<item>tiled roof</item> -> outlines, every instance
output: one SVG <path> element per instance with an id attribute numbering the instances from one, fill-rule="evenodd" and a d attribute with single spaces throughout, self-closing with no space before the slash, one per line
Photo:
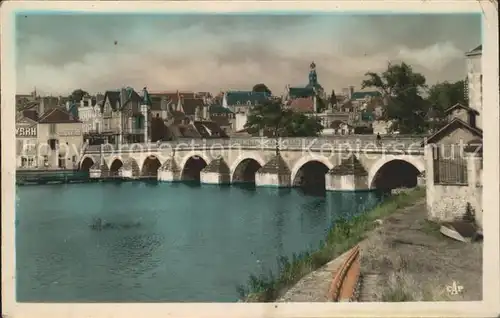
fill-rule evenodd
<path id="1" fill-rule="evenodd" d="M 482 139 L 483 132 L 481 129 L 471 126 L 465 122 L 458 118 L 455 118 L 439 130 L 421 143 L 422 147 L 426 141 L 429 144 L 439 142 L 442 138 L 458 128 L 463 128 L 469 131 L 474 135 Z"/>
<path id="2" fill-rule="evenodd" d="M 22 112 L 22 114 L 23 116 L 32 120 L 36 122 L 37 122 L 39 118 L 38 117 L 38 111 L 35 109 L 24 109 Z"/>
<path id="3" fill-rule="evenodd" d="M 43 114 L 40 118 L 38 122 L 41 123 L 45 124 L 60 123 L 79 123 L 80 121 L 73 116 L 73 115 L 66 111 L 60 108 L 52 108 L 54 109 L 50 109 Z"/>
<path id="4" fill-rule="evenodd" d="M 120 92 L 116 90 L 117 91 L 106 91 L 104 95 L 104 100 L 108 99 L 110 103 L 113 110 L 115 110 L 117 102 L 119 103 L 120 101 Z"/>
<path id="5" fill-rule="evenodd" d="M 313 88 L 309 87 L 290 87 L 289 90 L 289 97 L 292 98 L 310 97 L 314 95 L 315 94 Z"/>
<path id="6" fill-rule="evenodd" d="M 176 104 L 178 103 L 179 99 L 183 98 L 188 99 L 196 98 L 195 93 L 193 92 L 188 91 L 184 92 L 178 91 L 160 91 L 158 92 L 150 92 L 149 94 L 152 98 L 153 96 L 158 97 L 166 97 L 171 103 Z"/>
<path id="7" fill-rule="evenodd" d="M 196 129 L 203 139 L 204 138 L 225 138 L 229 137 L 227 135 L 216 122 L 212 121 L 196 121 L 193 123 L 196 128 Z"/>
<path id="8" fill-rule="evenodd" d="M 305 98 L 296 98 L 292 100 L 290 104 L 290 108 L 295 111 L 305 113 L 314 112 L 314 102 L 313 97 L 309 97 Z"/>
<path id="9" fill-rule="evenodd" d="M 480 45 L 478 46 L 472 50 L 466 53 L 466 56 L 473 55 L 477 55 L 482 53 L 482 45 Z"/>
<path id="10" fill-rule="evenodd" d="M 345 159 L 343 159 L 340 165 L 336 166 L 328 172 L 329 174 L 338 175 L 349 175 L 362 176 L 366 176 L 369 174 L 368 173 L 361 163 L 359 161 L 355 155 L 351 154 L 349 158 Z"/>
<path id="11" fill-rule="evenodd" d="M 381 97 L 382 95 L 380 92 L 376 91 L 367 91 L 363 92 L 354 92 L 351 97 L 351 100 L 362 99 L 366 98 L 367 96 L 370 97 Z"/>
<path id="12" fill-rule="evenodd" d="M 237 105 L 256 105 L 261 103 L 270 98 L 270 95 L 264 92 L 242 91 L 230 91 L 226 93 L 227 104 L 232 106 Z"/>
<path id="13" fill-rule="evenodd" d="M 459 108 L 463 109 L 469 112 L 476 113 L 474 114 L 479 115 L 479 112 L 476 110 L 468 106 L 464 105 L 460 103 L 458 103 L 454 105 L 445 110 L 445 113 L 448 114 L 452 111 Z"/>
<path id="14" fill-rule="evenodd" d="M 200 138 L 202 137 L 198 131 L 193 124 L 176 124 L 168 127 L 172 129 L 170 130 L 177 136 L 181 138 Z"/>
<path id="15" fill-rule="evenodd" d="M 190 116 L 195 115 L 197 107 L 200 111 L 201 111 L 204 106 L 204 102 L 203 99 L 199 98 L 185 98 L 183 99 L 182 100 L 182 106 L 185 114 Z"/>
<path id="16" fill-rule="evenodd" d="M 125 101 L 126 101 L 124 105 L 120 105 L 121 101 L 121 90 L 110 90 L 105 92 L 104 96 L 104 100 L 109 99 L 112 108 L 115 112 L 117 109 L 116 110 L 117 102 L 121 110 L 127 103 L 131 101 L 136 102 L 141 102 L 142 100 L 141 96 L 132 88 L 128 87 L 124 89 L 127 95 L 126 97 L 125 95 Z"/>

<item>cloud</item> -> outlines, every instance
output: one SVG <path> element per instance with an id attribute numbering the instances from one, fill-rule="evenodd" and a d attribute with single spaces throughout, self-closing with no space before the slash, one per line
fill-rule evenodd
<path id="1" fill-rule="evenodd" d="M 96 93 L 126 85 L 139 88 L 146 86 L 152 90 L 195 90 L 215 92 L 228 89 L 250 89 L 255 83 L 264 83 L 276 93 L 281 93 L 286 85 L 307 85 L 310 61 L 316 61 L 319 81 L 328 90 L 354 85 L 358 87 L 367 71 L 382 71 L 388 62 L 404 60 L 426 76 L 429 82 L 462 79 L 465 73 L 463 53 L 479 44 L 481 31 L 479 15 L 415 15 L 357 16 L 324 14 L 311 16 L 301 15 L 99 15 L 56 16 L 42 15 L 16 19 L 17 91 L 21 93 L 32 91 L 33 87 L 46 94 L 67 94 L 78 87 Z"/>
<path id="2" fill-rule="evenodd" d="M 441 71 L 443 69 L 450 63 L 458 59 L 463 59 L 464 55 L 464 52 L 456 47 L 452 42 L 445 42 L 443 43 L 436 43 L 430 46 L 420 49 L 409 49 L 405 47 L 400 48 L 398 55 L 400 59 L 407 61 L 412 64 L 417 64 L 429 70 Z"/>

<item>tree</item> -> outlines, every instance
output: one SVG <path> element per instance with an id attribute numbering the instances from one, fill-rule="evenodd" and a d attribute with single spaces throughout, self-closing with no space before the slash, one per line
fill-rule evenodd
<path id="1" fill-rule="evenodd" d="M 315 117 L 308 116 L 302 113 L 292 112 L 289 117 L 286 118 L 284 123 L 285 131 L 285 136 L 292 137 L 315 137 L 319 135 L 324 128 L 321 124 L 319 118 Z"/>
<path id="2" fill-rule="evenodd" d="M 266 101 L 261 104 L 257 105 L 251 110 L 244 128 L 251 134 L 255 134 L 263 131 L 267 136 L 280 137 L 300 137 L 317 136 L 321 132 L 323 128 L 318 119 L 314 117 L 309 117 L 304 114 L 293 112 L 292 110 L 283 108 L 280 99 L 276 99 Z"/>
<path id="3" fill-rule="evenodd" d="M 85 91 L 81 89 L 77 89 L 73 91 L 69 97 L 69 100 L 73 102 L 80 102 L 84 96 L 88 95 L 88 92 Z"/>
<path id="4" fill-rule="evenodd" d="M 330 98 L 330 102 L 333 108 L 337 103 L 337 98 L 334 90 L 332 90 Z"/>
<path id="5" fill-rule="evenodd" d="M 328 108 L 327 107 L 326 101 L 319 97 L 316 97 L 316 101 L 317 113 L 321 113 Z"/>
<path id="6" fill-rule="evenodd" d="M 468 99 L 465 93 L 465 84 L 463 80 L 458 81 L 453 83 L 447 82 L 438 83 L 432 86 L 429 90 L 427 99 L 428 103 L 432 106 L 434 111 L 434 115 L 439 119 L 443 119 L 445 115 L 444 113 L 446 109 L 458 103 L 466 105 L 468 104 Z"/>
<path id="7" fill-rule="evenodd" d="M 422 74 L 414 72 L 411 66 L 403 62 L 400 64 L 388 64 L 387 70 L 380 74 L 368 72 L 364 75 L 369 77 L 362 82 L 362 88 L 370 87 L 378 89 L 382 93 L 383 97 L 386 102 L 384 113 L 385 119 L 394 121 L 400 132 L 401 133 L 423 133 L 427 131 L 427 127 L 426 116 L 429 109 L 429 105 L 427 101 L 423 99 L 421 95 L 423 90 L 426 89 L 426 79 Z"/>
<path id="8" fill-rule="evenodd" d="M 253 89 L 251 90 L 254 92 L 267 92 L 270 96 L 272 92 L 271 91 L 265 84 L 261 83 L 254 85 Z"/>

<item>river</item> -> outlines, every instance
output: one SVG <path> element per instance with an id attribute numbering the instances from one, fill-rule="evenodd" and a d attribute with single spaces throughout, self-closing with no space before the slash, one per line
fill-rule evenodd
<path id="1" fill-rule="evenodd" d="M 234 302 L 238 300 L 237 286 L 246 283 L 250 274 L 259 274 L 277 270 L 277 256 L 289 256 L 317 247 L 336 218 L 361 213 L 373 207 L 379 200 L 374 192 L 336 192 L 310 196 L 298 189 L 278 189 L 235 186 L 227 187 L 181 184 L 127 182 L 122 183 L 97 183 L 62 185 L 22 186 L 16 188 L 16 242 L 17 300 L 23 302 L 125 302 L 152 301 L 175 302 Z M 90 226 L 99 218 L 110 226 L 97 230 Z"/>

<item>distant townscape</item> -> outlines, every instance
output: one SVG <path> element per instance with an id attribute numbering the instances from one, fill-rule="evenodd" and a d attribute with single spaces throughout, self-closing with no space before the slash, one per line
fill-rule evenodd
<path id="1" fill-rule="evenodd" d="M 85 145 L 116 144 L 169 141 L 184 138 L 220 138 L 260 136 L 291 136 L 295 137 L 370 134 L 383 136 L 389 134 L 426 134 L 434 132 L 449 122 L 451 110 L 457 110 L 475 114 L 467 125 L 481 127 L 480 115 L 481 109 L 480 96 L 482 76 L 474 59 L 481 51 L 481 45 L 466 54 L 468 78 L 464 81 L 439 83 L 429 88 L 426 84 L 423 75 L 413 72 L 411 66 L 404 63 L 387 65 L 393 74 L 402 73 L 414 81 L 409 83 L 413 90 L 393 84 L 386 72 L 381 74 L 367 73 L 360 87 L 350 86 L 338 92 L 327 93 L 322 85 L 314 61 L 309 66 L 309 72 L 304 71 L 304 85 L 286 85 L 283 92 L 271 92 L 265 84 L 260 83 L 247 90 L 235 91 L 222 91 L 218 93 L 171 90 L 159 91 L 149 91 L 146 86 L 141 90 L 128 87 L 107 90 L 92 96 L 83 89 L 75 89 L 70 96 L 40 96 L 35 89 L 30 95 L 16 94 L 16 127 L 18 167 L 35 167 L 56 165 L 60 167 L 76 166 L 79 160 L 77 150 Z M 70 155 L 59 152 L 60 160 L 49 160 L 45 154 L 43 162 L 39 162 L 39 144 L 46 144 L 53 150 L 60 144 L 72 145 L 75 150 Z M 262 119 L 279 117 L 278 122 Z"/>

